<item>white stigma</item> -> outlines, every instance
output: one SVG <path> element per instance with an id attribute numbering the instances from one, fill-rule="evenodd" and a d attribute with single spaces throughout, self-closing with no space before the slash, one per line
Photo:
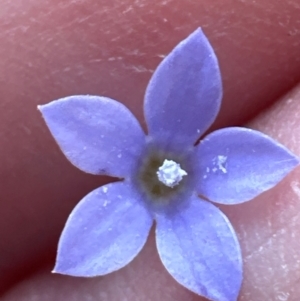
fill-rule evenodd
<path id="1" fill-rule="evenodd" d="M 187 172 L 181 168 L 179 164 L 171 160 L 164 159 L 163 165 L 158 168 L 157 174 L 159 181 L 166 185 L 167 186 L 172 188 L 177 185 L 179 184 L 183 177 L 187 175 Z"/>

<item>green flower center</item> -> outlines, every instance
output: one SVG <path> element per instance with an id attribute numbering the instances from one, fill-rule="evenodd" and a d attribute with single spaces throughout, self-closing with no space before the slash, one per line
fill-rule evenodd
<path id="1" fill-rule="evenodd" d="M 139 168 L 139 172 L 138 177 L 139 185 L 142 189 L 145 194 L 152 200 L 159 202 L 168 200 L 183 189 L 188 178 L 187 172 L 186 171 L 187 169 L 184 158 L 175 155 L 170 153 L 166 153 L 155 150 L 150 150 L 144 157 Z M 171 171 L 166 169 L 171 165 L 167 163 L 171 161 L 172 162 Z"/>

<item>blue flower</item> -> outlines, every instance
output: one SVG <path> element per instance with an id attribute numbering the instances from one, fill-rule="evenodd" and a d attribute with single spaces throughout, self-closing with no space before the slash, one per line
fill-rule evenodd
<path id="1" fill-rule="evenodd" d="M 119 177 L 120 181 L 98 188 L 83 198 L 70 215 L 59 242 L 55 272 L 68 275 L 89 277 L 108 274 L 125 266 L 137 255 L 144 245 L 154 220 L 156 221 L 156 238 L 158 253 L 168 272 L 181 284 L 195 293 L 215 301 L 232 301 L 237 299 L 242 281 L 242 257 L 237 237 L 228 219 L 212 202 L 223 204 L 238 204 L 249 200 L 274 186 L 299 163 L 298 159 L 284 147 L 262 133 L 249 129 L 236 127 L 221 129 L 209 134 L 199 143 L 195 144 L 211 125 L 219 112 L 222 95 L 222 84 L 217 59 L 211 46 L 201 29 L 197 29 L 168 55 L 153 74 L 145 94 L 144 111 L 148 129 L 148 136 L 144 133 L 138 122 L 127 108 L 115 100 L 98 96 L 70 96 L 39 107 L 50 130 L 64 154 L 76 166 L 87 173 Z"/>

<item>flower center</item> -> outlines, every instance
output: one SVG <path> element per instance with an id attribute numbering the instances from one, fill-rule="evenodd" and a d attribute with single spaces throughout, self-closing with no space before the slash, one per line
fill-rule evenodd
<path id="1" fill-rule="evenodd" d="M 172 160 L 169 160 L 165 159 L 163 163 L 158 169 L 156 173 L 158 178 L 160 182 L 167 186 L 172 188 L 177 185 L 179 184 L 183 177 L 187 175 L 187 173 L 185 170 L 181 169 L 180 164 L 179 164 Z"/>
<path id="2" fill-rule="evenodd" d="M 185 152 L 182 152 L 178 154 L 161 150 L 159 148 L 149 144 L 149 146 L 143 155 L 142 155 L 137 167 L 138 171 L 136 175 L 137 184 L 142 193 L 145 195 L 145 200 L 147 199 L 152 204 L 163 204 L 170 203 L 175 198 L 177 199 L 179 195 L 185 192 L 191 181 L 191 168 Z"/>

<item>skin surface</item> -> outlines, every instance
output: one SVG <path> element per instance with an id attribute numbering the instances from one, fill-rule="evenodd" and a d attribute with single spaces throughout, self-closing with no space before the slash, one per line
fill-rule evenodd
<path id="1" fill-rule="evenodd" d="M 181 40 L 199 26 L 203 28 L 218 56 L 222 72 L 224 88 L 224 100 L 221 113 L 213 128 L 244 123 L 276 101 L 275 105 L 250 122 L 250 126 L 273 136 L 300 156 L 300 88 L 288 94 L 284 100 L 277 100 L 300 80 L 300 1 L 263 0 L 259 1 L 237 0 L 196 1 L 192 0 L 117 0 L 113 1 L 77 0 L 46 0 L 2 0 L 0 15 L 0 84 L 1 100 L 0 137 L 1 159 L 0 170 L 1 184 L 0 207 L 0 287 L 3 301 L 22 300 L 111 300 L 157 300 L 194 301 L 202 299 L 179 286 L 163 268 L 156 253 L 153 233 L 141 254 L 127 267 L 106 277 L 91 279 L 79 279 L 49 274 L 53 265 L 58 238 L 68 215 L 77 202 L 88 192 L 111 179 L 83 174 L 67 161 L 54 142 L 35 106 L 65 96 L 75 94 L 98 94 L 117 99 L 127 105 L 144 125 L 142 110 L 145 87 L 153 71 L 164 56 Z M 274 189 L 245 204 L 221 208 L 229 217 L 238 234 L 243 251 L 245 269 L 240 301 L 299 300 L 300 258 L 299 206 L 300 188 L 298 168 Z"/>

